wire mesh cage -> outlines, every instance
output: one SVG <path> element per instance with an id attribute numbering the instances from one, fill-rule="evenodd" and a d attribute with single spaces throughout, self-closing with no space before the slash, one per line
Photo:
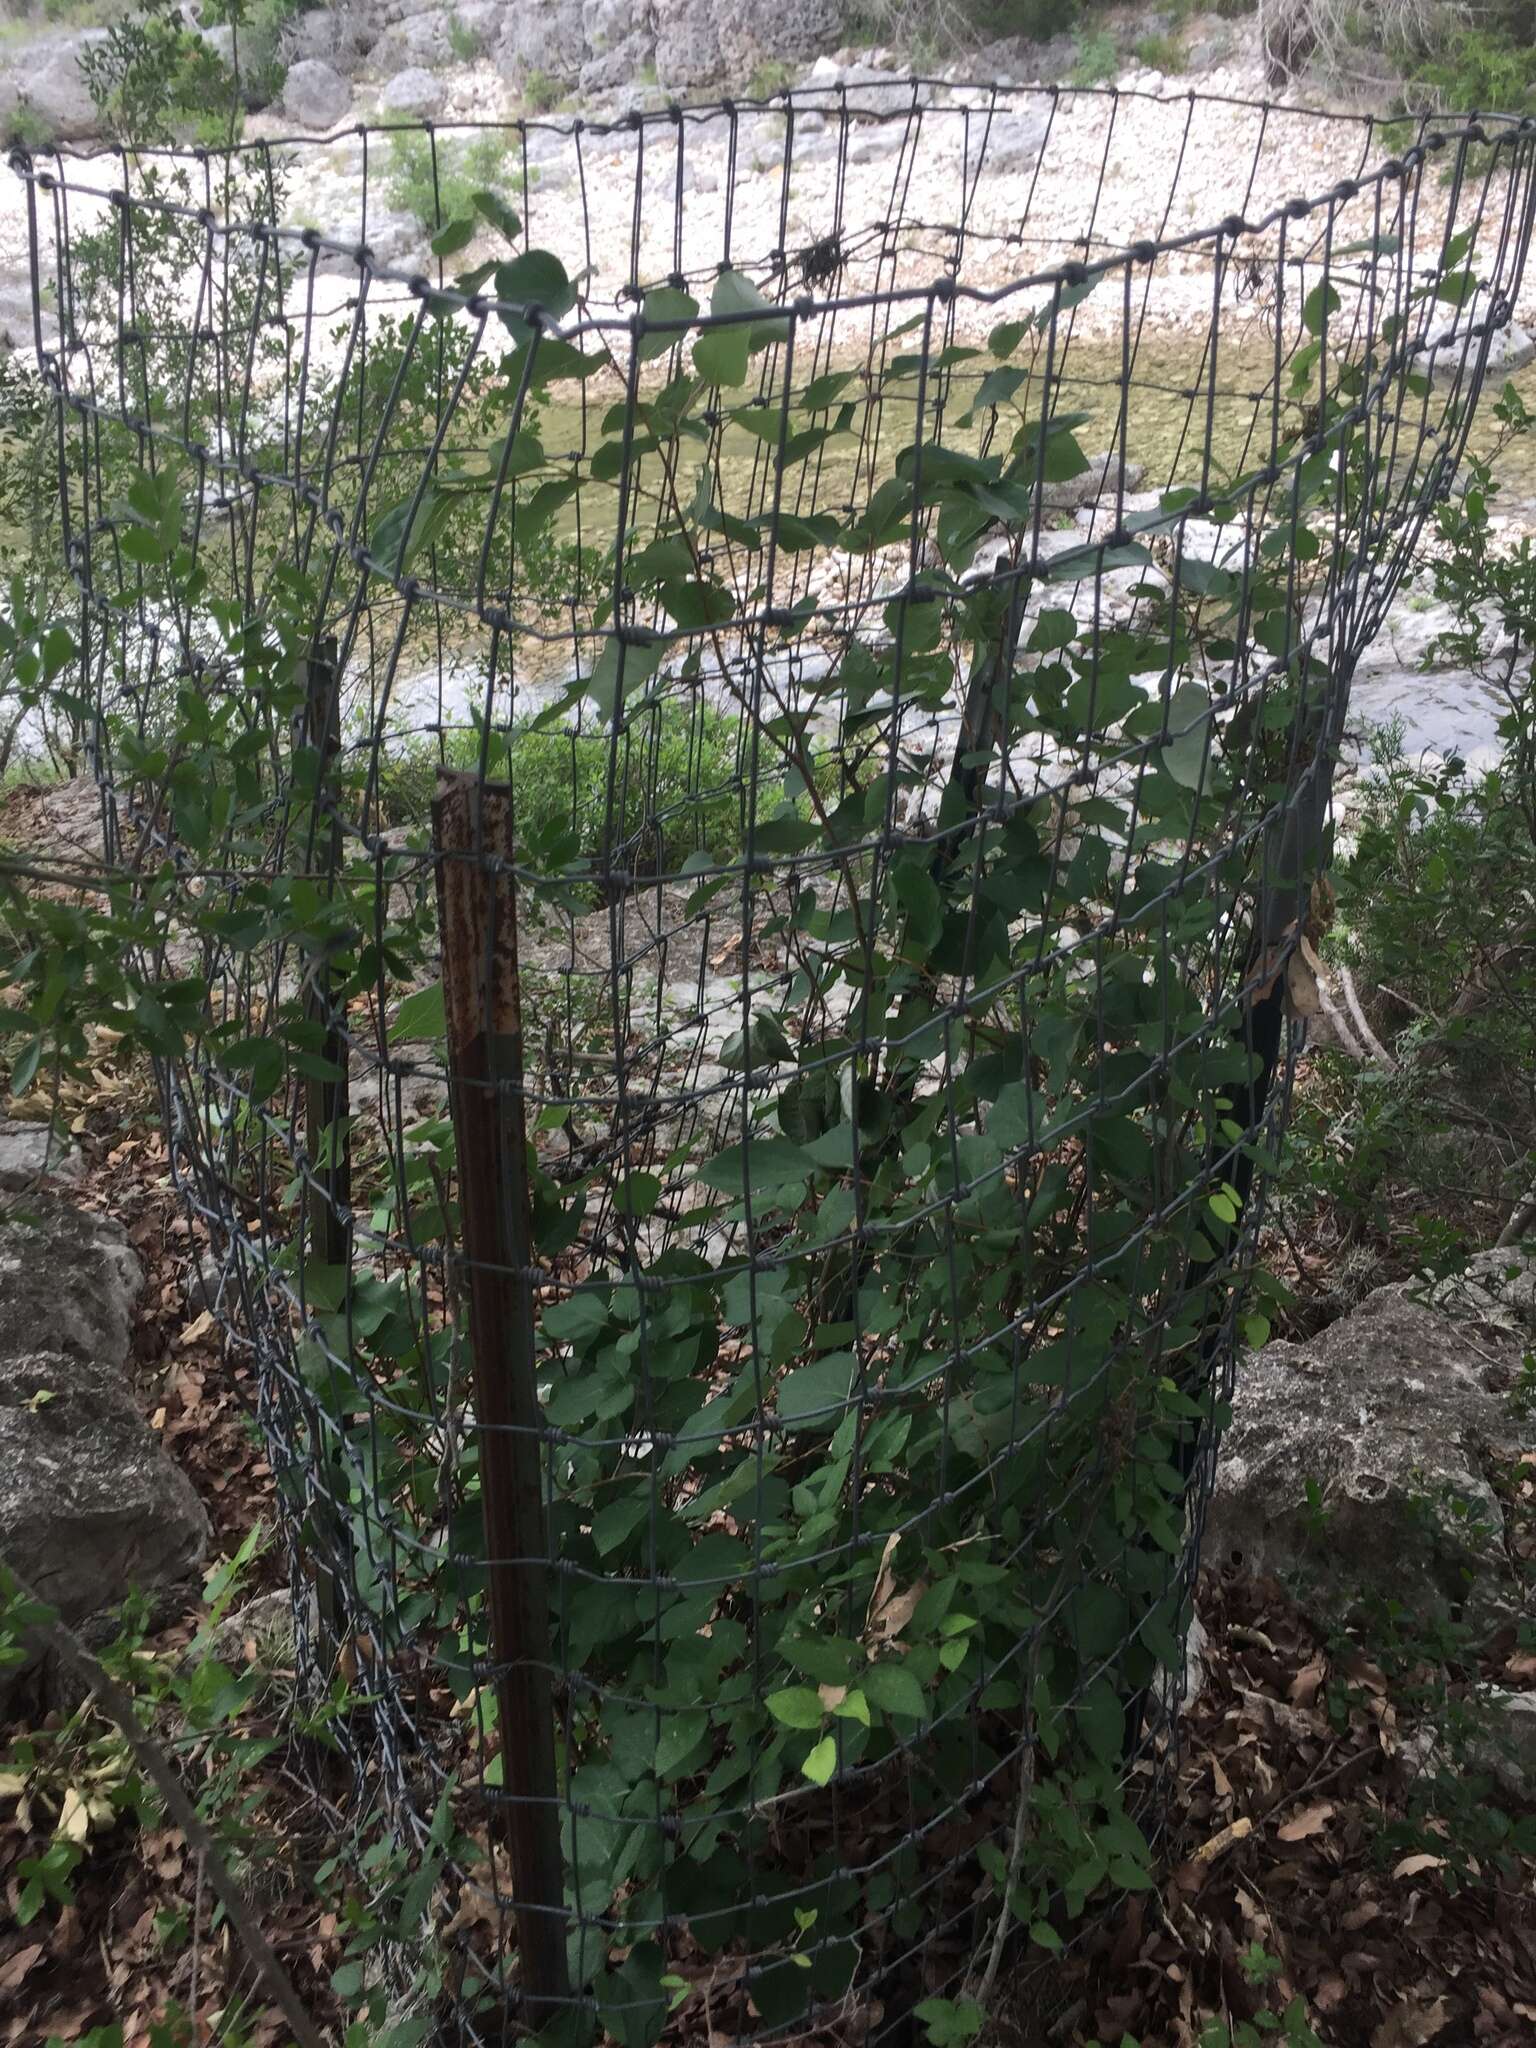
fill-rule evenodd
<path id="1" fill-rule="evenodd" d="M 1532 124 L 1400 125 L 1229 101 L 951 88 L 917 81 L 580 122 L 356 133 L 356 211 L 344 237 L 304 224 L 317 144 L 18 159 L 31 219 L 39 364 L 56 403 L 62 519 L 80 598 L 80 705 L 116 850 L 136 875 L 177 1177 L 220 1247 L 228 1340 L 255 1360 L 311 1685 L 348 1680 L 331 1737 L 412 1878 L 395 1961 L 447 2038 L 499 2039 L 510 2014 L 641 2043 L 705 2019 L 713 2036 L 895 2031 L 920 2001 L 977 1986 L 1015 1921 L 1048 1951 L 1092 1899 L 1148 1882 L 1205 1499 L 1290 1068 L 1288 993 L 1324 916 L 1327 816 L 1351 677 L 1508 344 L 1532 219 Z M 418 259 L 378 192 L 404 164 L 428 193 Z M 1230 170 L 1228 219 L 1198 217 L 1185 166 L 1216 151 Z"/>

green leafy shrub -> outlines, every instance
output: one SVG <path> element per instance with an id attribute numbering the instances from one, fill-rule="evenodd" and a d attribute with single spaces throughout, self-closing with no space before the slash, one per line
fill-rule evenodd
<path id="1" fill-rule="evenodd" d="M 675 872 L 691 854 L 703 848 L 724 861 L 738 856 L 743 840 L 743 799 L 738 757 L 740 721 L 703 703 L 690 708 L 670 698 L 630 733 L 633 773 L 620 770 L 610 816 L 607 736 L 599 730 L 584 736 L 537 729 L 530 720 L 490 739 L 487 748 L 488 773 L 512 783 L 519 838 L 560 861 L 588 861 L 627 850 L 637 861 L 636 873 Z M 478 734 L 460 731 L 449 736 L 441 752 L 434 746 L 406 747 L 383 770 L 380 801 L 390 822 L 418 821 L 428 813 L 439 760 L 454 768 L 477 768 L 483 752 Z"/>
<path id="2" fill-rule="evenodd" d="M 18 101 L 7 117 L 0 140 L 6 147 L 15 147 L 30 151 L 40 151 L 52 147 L 55 137 L 52 125 L 47 118 L 25 101 Z"/>
<path id="3" fill-rule="evenodd" d="M 1113 77 L 1120 68 L 1119 50 L 1114 37 L 1104 30 L 1094 30 L 1078 36 L 1075 61 L 1069 75 L 1070 83 L 1085 86 L 1097 85 Z"/>
<path id="4" fill-rule="evenodd" d="M 794 67 L 780 60 L 766 59 L 757 64 L 748 82 L 747 91 L 749 97 L 757 99 L 769 99 L 786 90 L 794 83 L 796 73 Z"/>
<path id="5" fill-rule="evenodd" d="M 449 45 L 456 60 L 465 64 L 472 63 L 483 54 L 483 43 L 481 33 L 473 24 L 465 22 L 456 12 L 450 12 L 447 25 Z"/>
<path id="6" fill-rule="evenodd" d="M 1184 39 L 1176 31 L 1144 34 L 1134 43 L 1133 52 L 1138 62 L 1149 69 L 1176 75 L 1182 70 L 1185 59 Z"/>
<path id="7" fill-rule="evenodd" d="M 110 23 L 102 40 L 84 49 L 78 66 L 107 133 L 125 145 L 190 140 L 212 146 L 227 143 L 238 130 L 242 112 L 239 84 L 209 44 L 186 27 L 175 0 L 138 0 L 134 10 Z M 227 7 L 237 6 L 240 0 L 224 0 Z"/>
<path id="8" fill-rule="evenodd" d="M 1319 1196 L 1332 1230 L 1380 1261 L 1375 1279 L 1418 1270 L 1448 1271 L 1488 1239 L 1536 1177 L 1536 738 L 1536 558 L 1529 539 L 1501 542 L 1491 519 L 1498 456 L 1536 424 L 1511 385 L 1492 410 L 1501 431 L 1494 449 L 1469 465 L 1460 490 L 1436 510 L 1436 547 L 1422 573 L 1451 617 L 1435 651 L 1473 669 L 1505 701 L 1499 760 L 1475 773 L 1460 759 L 1409 759 L 1396 726 L 1375 733 L 1351 850 L 1336 872 L 1338 920 L 1329 948 L 1352 974 L 1369 1022 L 1392 1064 L 1330 1052 L 1317 1057 L 1299 1097 L 1292 1128 L 1293 1210 L 1316 1221 Z"/>
<path id="9" fill-rule="evenodd" d="M 521 95 L 525 106 L 535 115 L 551 111 L 560 105 L 565 96 L 565 86 L 559 78 L 548 71 L 535 67 L 524 74 L 521 83 Z"/>
<path id="10" fill-rule="evenodd" d="M 1406 96 L 1413 108 L 1429 106 L 1454 112 L 1472 111 L 1524 113 L 1536 104 L 1536 7 L 1526 5 L 1517 11 L 1526 18 L 1506 26 L 1479 18 L 1474 25 L 1458 26 L 1444 43 L 1420 52 L 1407 77 Z"/>
<path id="11" fill-rule="evenodd" d="M 492 130 L 461 139 L 410 130 L 390 135 L 386 185 L 392 203 L 409 214 L 431 235 L 442 225 L 473 213 L 472 193 L 481 188 L 497 188 L 504 180 L 509 147 L 502 131 Z"/>

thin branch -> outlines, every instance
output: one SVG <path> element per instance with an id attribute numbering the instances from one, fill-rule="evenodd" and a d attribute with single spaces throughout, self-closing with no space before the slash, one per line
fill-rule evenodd
<path id="1" fill-rule="evenodd" d="M 178 1829 L 197 1854 L 209 1881 L 257 1972 L 283 2014 L 299 2048 L 328 2048 L 323 2036 L 314 2023 L 223 1858 L 214 1837 L 197 1812 L 175 1768 L 156 1739 L 141 1726 L 132 1699 L 64 1623 L 55 1618 L 24 1623 L 21 1634 L 34 1648 L 51 1653 L 91 1690 L 104 1713 L 114 1722 L 142 1771 L 154 1783 Z M 32 1606 L 44 1606 L 26 1582 L 11 1572 L 17 1590 Z"/>

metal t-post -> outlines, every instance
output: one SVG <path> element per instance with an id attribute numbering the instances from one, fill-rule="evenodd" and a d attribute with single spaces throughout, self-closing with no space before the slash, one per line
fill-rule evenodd
<path id="1" fill-rule="evenodd" d="M 510 788 L 440 770 L 433 819 L 449 1078 L 473 1353 L 473 1380 L 487 1564 L 489 1640 L 494 1667 L 505 1799 L 500 1806 L 513 1882 L 523 1986 L 534 2015 L 546 2019 L 567 1997 L 566 1922 L 549 1660 L 550 1636 L 541 1444 L 542 1424 L 536 1389 L 532 1250 Z"/>

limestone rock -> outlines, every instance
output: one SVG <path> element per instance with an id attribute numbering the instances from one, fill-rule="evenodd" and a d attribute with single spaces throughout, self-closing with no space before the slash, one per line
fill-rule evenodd
<path id="1" fill-rule="evenodd" d="M 1468 378 L 1473 374 L 1483 341 L 1483 328 L 1489 316 L 1486 306 L 1475 301 L 1430 332 L 1428 352 L 1423 361 L 1436 383 L 1454 383 L 1458 377 Z M 1512 322 L 1494 329 L 1487 337 L 1486 378 L 1502 381 L 1530 363 L 1536 355 L 1536 343 L 1524 328 Z"/>
<path id="2" fill-rule="evenodd" d="M 46 1349 L 0 1358 L 0 1555 L 73 1626 L 120 1603 L 132 1589 L 161 1597 L 190 1584 L 204 1560 L 210 1532 L 206 1515 L 185 1475 L 173 1464 L 143 1420 L 115 1364 Z"/>
<path id="3" fill-rule="evenodd" d="M 76 1149 L 66 1140 L 61 1140 L 46 1123 L 0 1118 L 0 1192 L 13 1192 L 31 1189 L 41 1178 L 72 1179 L 79 1177 L 84 1165 Z"/>
<path id="4" fill-rule="evenodd" d="M 418 269 L 428 258 L 428 241 L 418 221 L 409 214 L 370 208 L 366 222 L 366 238 L 362 216 L 354 213 L 331 222 L 323 231 L 324 242 L 339 244 L 340 248 L 323 248 L 316 257 L 316 270 L 322 274 L 355 275 L 358 267 L 355 252 L 364 239 L 374 261 L 396 270 Z"/>
<path id="5" fill-rule="evenodd" d="M 1115 457 L 1113 468 L 1111 453 L 1104 451 L 1088 457 L 1088 466 L 1080 475 L 1058 482 L 1047 482 L 1041 488 L 1042 503 L 1051 510 L 1073 510 L 1101 499 L 1114 499 L 1118 475 L 1123 471 L 1125 491 L 1130 492 L 1139 484 L 1143 473 L 1142 465 Z"/>
<path id="6" fill-rule="evenodd" d="M 0 1224 L 0 1356 L 21 1356 L 39 1349 L 120 1366 L 129 1349 L 132 1311 L 142 1280 L 142 1271 L 121 1227 L 112 1220 L 78 1210 L 53 1191 L 36 1191 L 10 1204 L 13 1212 Z"/>
<path id="7" fill-rule="evenodd" d="M 290 68 L 283 86 L 282 105 L 284 113 L 301 128 L 318 131 L 328 131 L 344 118 L 351 106 L 351 86 L 329 64 L 317 59 L 302 59 Z"/>
<path id="8" fill-rule="evenodd" d="M 31 293 L 27 286 L 0 285 L 0 349 L 12 349 L 24 354 L 31 353 L 35 340 Z"/>
<path id="9" fill-rule="evenodd" d="M 390 27 L 380 38 L 372 53 L 373 66 L 381 72 L 399 74 L 428 67 L 448 64 L 454 57 L 451 11 L 441 6 L 417 14 Z"/>
<path id="10" fill-rule="evenodd" d="M 1536 1782 L 1536 1692 L 1517 1692 L 1494 1686 L 1480 1688 L 1479 1700 L 1488 1718 L 1487 1736 L 1475 1746 L 1474 1761 L 1492 1772 L 1503 1790 L 1516 1798 L 1528 1799 Z"/>
<path id="11" fill-rule="evenodd" d="M 105 30 L 89 30 L 60 39 L 29 55 L 24 74 L 17 82 L 20 100 L 55 141 L 80 141 L 96 137 L 100 131 L 100 118 L 79 65 L 81 56 L 104 37 Z"/>
<path id="12" fill-rule="evenodd" d="M 655 63 L 658 76 L 669 87 L 684 87 L 702 83 L 722 73 L 726 63 L 715 9 L 705 0 L 655 0 Z"/>
<path id="13" fill-rule="evenodd" d="M 208 1519 L 192 1488 L 144 1422 L 123 1372 L 141 1271 L 120 1225 L 80 1211 L 46 1191 L 0 1225 L 0 1555 L 73 1625 L 118 1604 L 136 1588 L 160 1603 L 191 1580 L 207 1553 Z"/>
<path id="14" fill-rule="evenodd" d="M 1536 1332 L 1536 1270 L 1510 1252 L 1480 1254 L 1463 1277 L 1425 1299 L 1411 1282 L 1383 1287 L 1309 1343 L 1275 1342 L 1240 1361 L 1232 1422 L 1221 1445 L 1205 1540 L 1206 1560 L 1219 1563 L 1237 1552 L 1250 1569 L 1287 1577 L 1322 1611 L 1381 1595 L 1425 1611 L 1460 1609 L 1479 1627 L 1497 1625 L 1511 1605 L 1503 1510 L 1483 1467 L 1487 1454 L 1512 1455 L 1526 1439 L 1505 1398 Z"/>
<path id="15" fill-rule="evenodd" d="M 498 53 L 499 66 L 517 80 L 538 72 L 565 81 L 574 81 L 590 53 L 584 37 L 582 0 L 524 0 L 524 4 L 512 9 L 506 19 L 506 27 Z"/>
<path id="16" fill-rule="evenodd" d="M 401 70 L 387 80 L 379 95 L 379 112 L 391 118 L 420 119 L 436 115 L 444 104 L 446 93 L 443 81 L 430 70 L 418 65 Z"/>
<path id="17" fill-rule="evenodd" d="M 1048 115 L 1026 110 L 999 113 L 994 116 L 987 136 L 984 169 L 997 174 L 1016 175 L 1032 171 L 1041 153 L 1049 127 Z"/>

